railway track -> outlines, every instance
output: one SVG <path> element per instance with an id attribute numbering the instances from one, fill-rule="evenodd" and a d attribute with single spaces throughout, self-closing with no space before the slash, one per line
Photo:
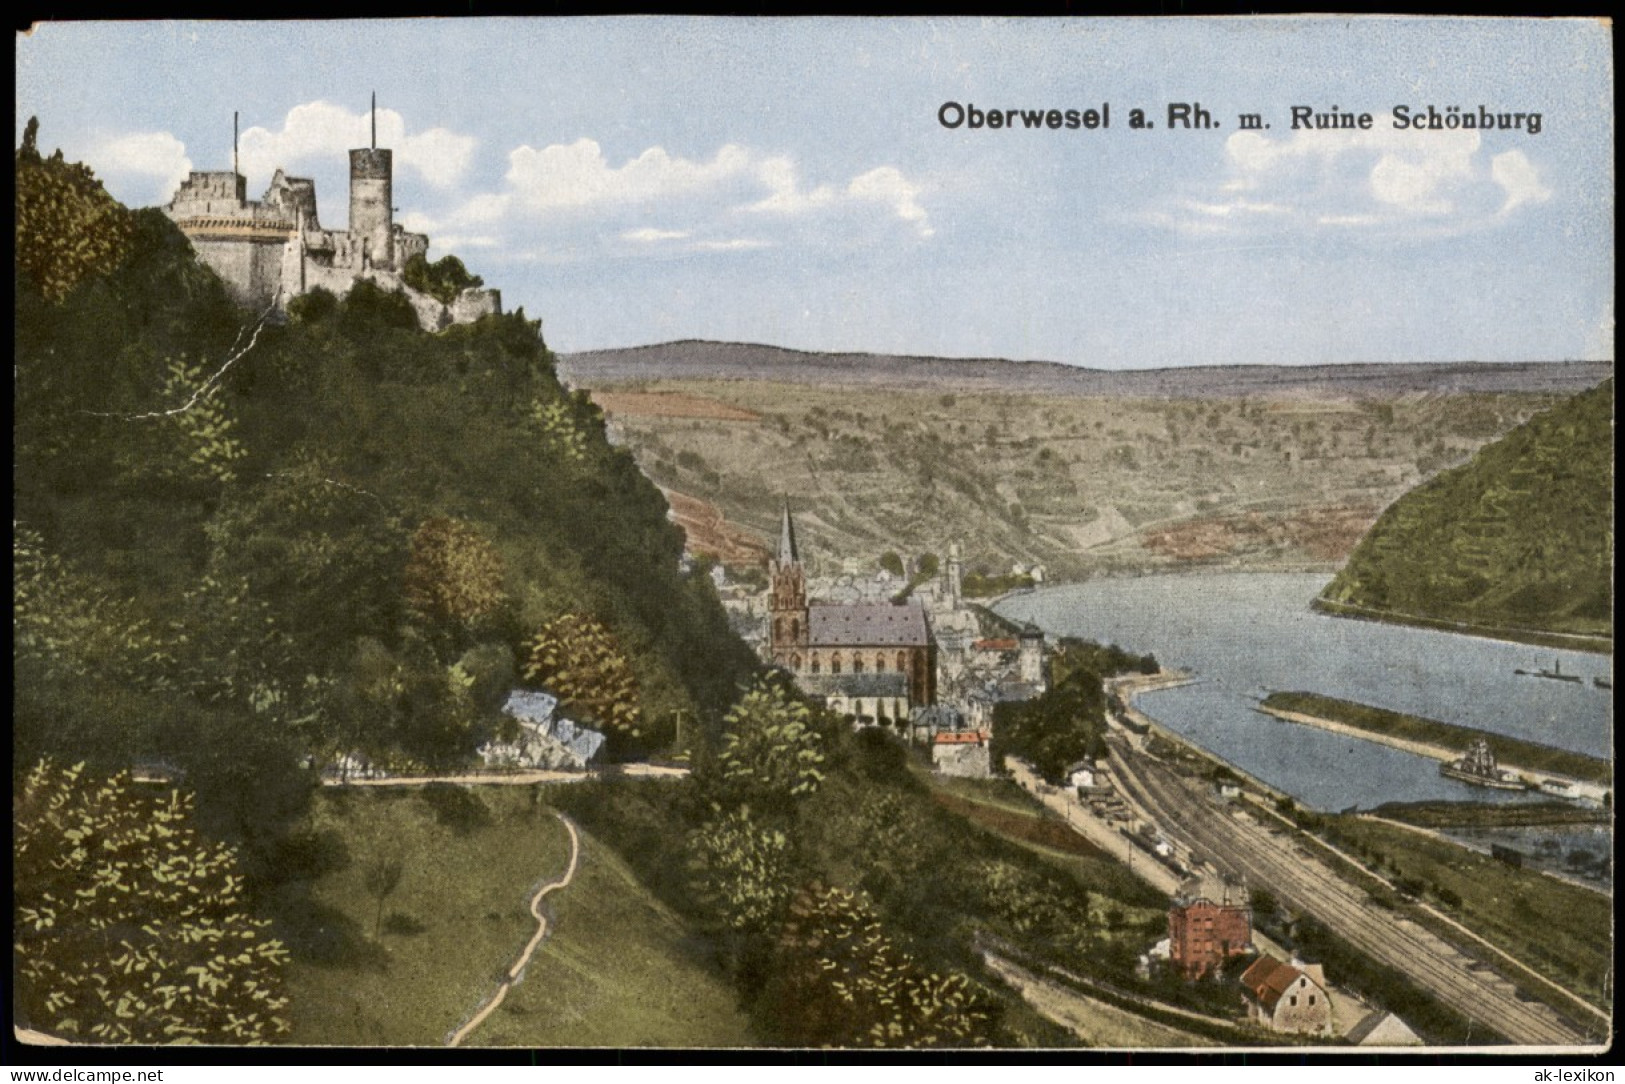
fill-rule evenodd
<path id="1" fill-rule="evenodd" d="M 1256 822 L 1243 822 L 1233 810 L 1191 790 L 1180 777 L 1159 763 L 1112 749 L 1112 761 L 1131 796 L 1164 831 L 1252 885 L 1268 885 L 1273 893 L 1326 924 L 1370 956 L 1407 974 L 1462 1015 L 1483 1024 L 1513 1042 L 1526 1045 L 1567 1046 L 1606 1042 L 1607 1030 L 1589 1036 L 1542 1003 L 1522 1001 L 1514 984 L 1414 922 L 1377 907 L 1367 895 L 1302 847 Z"/>

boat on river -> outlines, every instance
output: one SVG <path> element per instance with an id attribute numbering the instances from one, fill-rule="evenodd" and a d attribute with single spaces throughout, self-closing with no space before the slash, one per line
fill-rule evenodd
<path id="1" fill-rule="evenodd" d="M 1443 776 L 1473 785 L 1494 789 L 1523 791 L 1530 789 L 1528 782 L 1511 771 L 1500 768 L 1486 740 L 1480 739 L 1474 742 L 1459 760 L 1439 764 L 1439 773 Z"/>
<path id="2" fill-rule="evenodd" d="M 1550 670 L 1543 669 L 1534 671 L 1529 671 L 1515 668 L 1514 673 L 1520 676 L 1530 676 L 1572 683 L 1580 683 L 1584 680 L 1580 675 L 1572 674 L 1566 674 L 1561 671 L 1560 660 L 1554 660 L 1554 667 Z"/>

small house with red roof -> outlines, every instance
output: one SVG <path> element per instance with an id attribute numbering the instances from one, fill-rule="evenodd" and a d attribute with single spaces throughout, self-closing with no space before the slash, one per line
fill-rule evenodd
<path id="1" fill-rule="evenodd" d="M 1244 1000 L 1250 1020 L 1272 1031 L 1298 1034 L 1330 1036 L 1332 1032 L 1331 1005 L 1325 986 L 1324 974 L 1319 965 L 1288 963 L 1267 955 L 1261 955 L 1241 976 Z"/>
<path id="2" fill-rule="evenodd" d="M 946 775 L 986 779 L 992 774 L 988 735 L 976 730 L 956 731 L 941 731 L 935 734 L 932 743 L 932 760 L 936 770 Z"/>

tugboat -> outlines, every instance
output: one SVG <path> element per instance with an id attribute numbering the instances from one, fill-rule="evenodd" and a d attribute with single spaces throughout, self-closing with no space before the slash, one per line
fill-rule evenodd
<path id="1" fill-rule="evenodd" d="M 1506 790 L 1529 790 L 1529 784 L 1511 771 L 1500 769 L 1487 741 L 1480 739 L 1474 742 L 1460 759 L 1440 765 L 1439 772 L 1443 776 L 1477 786 Z"/>

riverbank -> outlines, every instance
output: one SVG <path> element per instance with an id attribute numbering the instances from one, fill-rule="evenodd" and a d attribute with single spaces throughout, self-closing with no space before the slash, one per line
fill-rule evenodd
<path id="1" fill-rule="evenodd" d="M 1613 642 L 1611 637 L 1546 630 L 1515 628 L 1460 622 L 1393 611 L 1379 610 L 1317 597 L 1310 605 L 1315 611 L 1324 614 L 1383 624 L 1422 628 L 1507 642 L 1576 651 L 1613 657 Z"/>
<path id="2" fill-rule="evenodd" d="M 1489 804 L 1474 802 L 1433 802 L 1385 803 L 1370 812 L 1377 816 L 1427 829 L 1481 829 L 1522 827 L 1560 827 L 1611 823 L 1611 813 L 1606 810 L 1554 801 L 1531 803 Z"/>
<path id="3" fill-rule="evenodd" d="M 1220 772 L 1274 801 L 1292 801 L 1291 796 L 1146 714 L 1135 703 L 1135 698 L 1142 694 L 1194 684 L 1200 679 L 1183 670 L 1161 670 L 1151 675 L 1130 674 L 1106 679 L 1104 683 L 1107 693 L 1118 698 L 1122 710 L 1114 714 L 1108 713 L 1108 721 L 1132 733 L 1152 736 L 1181 750 L 1187 755 L 1208 764 L 1214 772 Z"/>
<path id="4" fill-rule="evenodd" d="M 1276 691 L 1269 694 L 1260 704 L 1258 710 L 1275 718 L 1380 743 L 1418 755 L 1445 762 L 1458 760 L 1474 741 L 1485 740 L 1502 768 L 1520 775 L 1536 789 L 1546 793 L 1601 802 L 1612 791 L 1613 765 L 1594 757 L 1488 731 L 1397 712 L 1313 693 Z"/>

